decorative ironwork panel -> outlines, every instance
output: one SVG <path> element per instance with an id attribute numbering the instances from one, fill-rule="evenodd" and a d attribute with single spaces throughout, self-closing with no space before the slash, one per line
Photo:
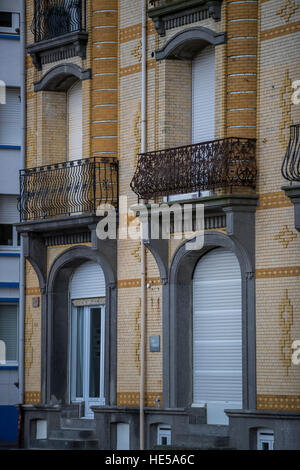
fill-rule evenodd
<path id="1" fill-rule="evenodd" d="M 300 182 L 300 124 L 290 126 L 290 137 L 286 153 L 283 162 L 281 171 L 284 178 L 291 182 Z"/>
<path id="2" fill-rule="evenodd" d="M 20 195 L 19 206 L 21 222 L 48 218 L 86 213 L 95 213 L 98 206 L 102 203 L 108 203 L 117 207 L 118 201 L 118 162 L 115 158 L 94 157 L 85 159 L 65 162 L 28 169 L 20 170 Z"/>
<path id="3" fill-rule="evenodd" d="M 80 31 L 85 31 L 86 27 L 86 0 L 35 0 L 34 5 L 34 15 L 31 30 L 34 35 L 35 42 L 37 42 L 53 38 L 69 33 Z"/>
<path id="4" fill-rule="evenodd" d="M 200 191 L 243 186 L 255 188 L 257 170 L 256 166 L 255 151 L 256 143 L 255 139 L 237 138 L 230 137 L 202 143 L 150 152 L 138 155 L 137 167 L 131 183 L 132 190 L 140 197 L 144 199 L 152 199 L 156 197 L 178 194 L 183 194 Z"/>

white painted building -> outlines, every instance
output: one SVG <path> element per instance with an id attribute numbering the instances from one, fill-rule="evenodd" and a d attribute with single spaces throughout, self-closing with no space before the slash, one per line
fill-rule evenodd
<path id="1" fill-rule="evenodd" d="M 0 344 L 0 423 L 2 414 L 6 419 L 6 430 L 0 429 L 0 441 L 10 441 L 16 430 L 14 417 L 7 419 L 15 410 L 9 406 L 19 403 L 20 399 L 19 390 L 19 305 L 20 297 L 19 293 L 21 249 L 17 234 L 13 224 L 18 222 L 19 216 L 17 205 L 19 190 L 19 172 L 21 157 L 22 134 L 21 115 L 22 71 L 22 61 L 20 25 L 21 0 L 0 0 L 0 72 L 1 88 L 0 119 L 0 159 L 1 163 L 0 180 Z"/>

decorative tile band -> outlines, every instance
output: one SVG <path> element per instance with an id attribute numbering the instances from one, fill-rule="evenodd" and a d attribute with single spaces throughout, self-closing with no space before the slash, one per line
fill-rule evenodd
<path id="1" fill-rule="evenodd" d="M 120 75 L 121 77 L 137 73 L 139 73 L 142 71 L 142 67 L 141 63 L 140 63 L 126 67 L 120 68 Z M 155 59 L 151 59 L 147 61 L 147 68 L 148 70 L 154 68 L 155 68 L 156 63 Z"/>
<path id="2" fill-rule="evenodd" d="M 293 23 L 287 24 L 282 26 L 263 31 L 261 33 L 261 40 L 267 40 L 286 35 L 294 33 L 300 31 L 300 22 L 295 22 Z"/>
<path id="3" fill-rule="evenodd" d="M 25 291 L 26 295 L 40 295 L 41 291 L 40 293 L 40 288 L 27 288 Z"/>
<path id="4" fill-rule="evenodd" d="M 24 396 L 24 403 L 27 404 L 39 404 L 41 400 L 40 392 L 38 391 L 25 391 Z"/>
<path id="5" fill-rule="evenodd" d="M 139 287 L 141 286 L 141 279 L 139 278 L 135 279 L 119 280 L 118 283 L 118 288 L 122 288 Z M 158 277 L 154 277 L 152 278 L 147 278 L 147 283 L 151 283 L 153 285 L 161 285 L 162 283 L 160 278 Z"/>
<path id="6" fill-rule="evenodd" d="M 257 279 L 268 278 L 291 277 L 295 277 L 300 276 L 300 266 L 296 266 L 292 267 L 284 267 L 268 268 L 264 268 L 256 269 L 256 277 Z"/>
<path id="7" fill-rule="evenodd" d="M 117 394 L 117 406 L 139 406 L 139 402 L 140 396 L 139 392 L 122 392 L 118 393 Z M 153 407 L 162 406 L 162 393 L 160 392 L 149 392 L 145 394 L 145 406 Z M 159 398 L 159 402 L 155 401 Z"/>
<path id="8" fill-rule="evenodd" d="M 276 208 L 293 206 L 293 205 L 288 197 L 286 197 L 284 191 L 268 193 L 263 193 L 259 195 L 259 205 L 256 210 L 262 210 Z"/>
<path id="9" fill-rule="evenodd" d="M 142 27 L 141 23 L 121 29 L 120 30 L 120 43 L 124 43 L 135 39 L 140 39 L 142 35 Z M 154 34 L 155 32 L 154 24 L 152 20 L 148 20 L 147 23 L 147 34 L 150 35 Z"/>
<path id="10" fill-rule="evenodd" d="M 257 410 L 268 410 L 289 411 L 300 411 L 300 395 L 257 395 Z"/>

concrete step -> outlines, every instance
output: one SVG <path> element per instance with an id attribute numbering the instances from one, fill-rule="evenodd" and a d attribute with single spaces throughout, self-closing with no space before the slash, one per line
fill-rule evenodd
<path id="1" fill-rule="evenodd" d="M 88 450 L 97 449 L 99 444 L 97 439 L 81 440 L 83 439 L 68 439 L 50 438 L 44 440 L 42 439 L 33 441 L 30 449 L 40 449 L 63 450 L 77 450 L 75 449 L 84 450 Z"/>
<path id="2" fill-rule="evenodd" d="M 192 448 L 200 450 L 222 450 L 226 449 L 230 447 L 230 440 L 229 436 L 212 434 L 212 435 L 206 434 L 208 435 L 202 435 L 196 434 L 189 434 L 189 441 Z M 186 436 L 182 435 L 177 435 L 176 440 L 183 442 L 186 440 Z"/>
<path id="3" fill-rule="evenodd" d="M 61 414 L 62 418 L 80 418 L 80 404 L 73 404 L 69 405 L 64 405 L 66 406 L 62 409 Z"/>
<path id="4" fill-rule="evenodd" d="M 77 429 L 81 430 L 85 429 L 89 430 L 93 430 L 96 428 L 96 424 L 94 420 L 93 419 L 75 418 L 61 418 L 61 429 Z"/>
<path id="5" fill-rule="evenodd" d="M 199 434 L 205 436 L 228 436 L 229 434 L 229 426 L 225 425 L 215 425 L 201 424 L 197 424 L 197 434 Z"/>
<path id="6" fill-rule="evenodd" d="M 70 428 L 67 428 L 63 429 L 58 429 L 50 431 L 49 438 L 50 439 L 64 439 L 68 440 L 79 439 L 85 440 L 83 439 L 94 439 L 95 437 L 95 430 L 93 429 L 82 429 Z"/>

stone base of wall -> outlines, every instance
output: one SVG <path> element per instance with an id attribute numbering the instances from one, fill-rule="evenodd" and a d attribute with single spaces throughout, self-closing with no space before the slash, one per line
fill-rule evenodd
<path id="1" fill-rule="evenodd" d="M 296 412 L 273 411 L 257 410 L 228 410 L 227 414 L 229 417 L 229 432 L 231 444 L 237 450 L 257 450 L 257 431 L 262 428 L 273 430 L 274 434 L 274 450 L 298 450 L 300 447 L 300 414 Z"/>

